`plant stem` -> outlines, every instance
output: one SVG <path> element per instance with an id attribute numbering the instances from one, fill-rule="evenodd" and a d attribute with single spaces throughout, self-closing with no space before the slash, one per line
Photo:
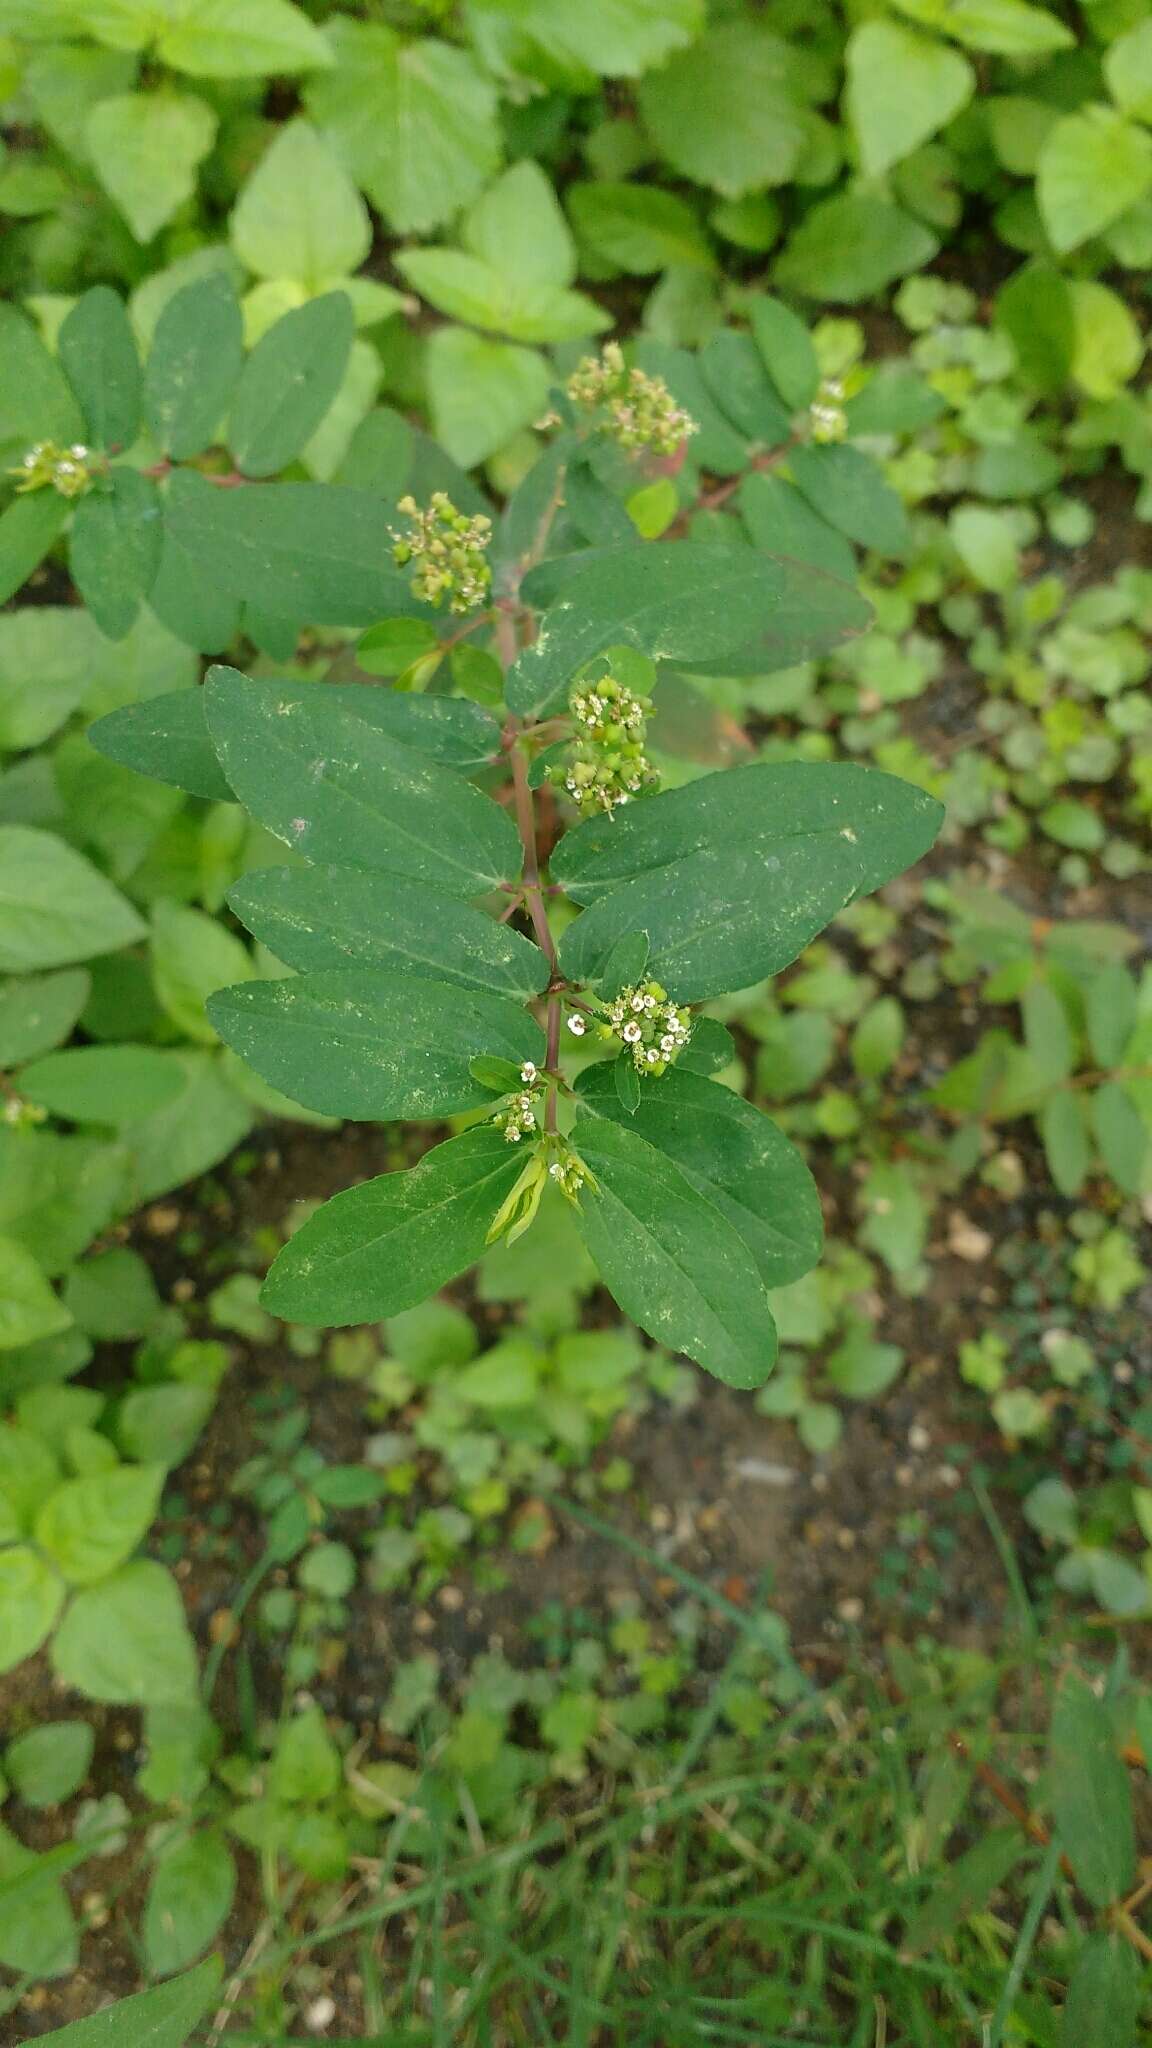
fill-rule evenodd
<path id="1" fill-rule="evenodd" d="M 536 940 L 548 961 L 553 979 L 558 975 L 558 958 L 548 919 L 540 878 L 533 796 L 528 781 L 526 761 L 518 743 L 519 734 L 516 721 L 510 719 L 504 733 L 504 747 L 510 758 L 516 816 L 523 852 L 522 880 L 523 902 L 530 916 Z M 547 999 L 545 1068 L 554 1076 L 559 1060 L 561 1007 L 559 992 L 550 988 Z M 545 1112 L 545 1129 L 555 1131 L 557 1127 L 557 1091 L 554 1083 L 549 1090 Z"/>

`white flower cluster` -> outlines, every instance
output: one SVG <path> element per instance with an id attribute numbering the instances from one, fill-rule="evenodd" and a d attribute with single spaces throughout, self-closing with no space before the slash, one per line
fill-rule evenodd
<path id="1" fill-rule="evenodd" d="M 67 499 L 78 497 L 90 487 L 92 480 L 89 464 L 90 450 L 85 444 L 76 443 L 65 449 L 46 439 L 37 443 L 27 451 L 17 466 L 7 473 L 18 478 L 16 495 L 23 495 L 50 486 Z"/>
<path id="2" fill-rule="evenodd" d="M 588 1178 L 587 1169 L 574 1153 L 566 1152 L 561 1156 L 553 1159 L 548 1168 L 549 1176 L 569 1200 L 576 1201 Z"/>
<path id="3" fill-rule="evenodd" d="M 624 988 L 607 1007 L 605 1021 L 597 1027 L 602 1038 L 615 1039 L 630 1050 L 639 1074 L 662 1075 L 688 1043 L 692 1032 L 691 1013 L 669 1000 L 666 990 L 657 982 L 649 981 L 634 987 Z"/>
<path id="4" fill-rule="evenodd" d="M 393 559 L 399 567 L 414 565 L 413 591 L 422 601 L 437 607 L 447 599 L 451 613 L 463 614 L 486 602 L 491 590 L 491 571 L 485 554 L 492 534 L 491 520 L 483 513 L 469 517 L 460 513 L 445 492 L 435 492 L 423 510 L 410 495 L 399 501 L 398 509 L 410 520 L 408 533 L 394 534 Z"/>
<path id="5" fill-rule="evenodd" d="M 602 810 L 609 814 L 619 805 L 658 786 L 658 775 L 645 752 L 646 717 L 651 708 L 651 699 L 639 696 L 610 674 L 592 684 L 576 687 L 570 698 L 570 710 L 578 730 L 567 761 L 549 769 L 549 780 L 566 791 L 583 816 Z"/>
<path id="6" fill-rule="evenodd" d="M 520 1078 L 524 1085 L 523 1090 L 514 1094 L 509 1098 L 507 1106 L 498 1111 L 493 1118 L 496 1127 L 503 1131 L 506 1141 L 512 1144 L 521 1143 L 526 1134 L 534 1134 L 537 1129 L 536 1109 L 538 1100 L 547 1084 L 533 1061 L 525 1061 L 521 1068 Z"/>
<path id="7" fill-rule="evenodd" d="M 844 409 L 845 387 L 840 378 L 828 378 L 823 380 L 809 410 L 812 440 L 818 443 L 840 442 L 845 439 L 847 432 L 847 417 Z"/>
<path id="8" fill-rule="evenodd" d="M 663 379 L 626 366 L 619 343 L 607 343 L 599 357 L 585 357 L 567 382 L 566 391 L 571 403 L 592 411 L 605 411 L 605 431 L 620 445 L 628 450 L 649 449 L 662 456 L 672 456 L 699 427 L 686 410 L 677 404 Z"/>
<path id="9" fill-rule="evenodd" d="M 45 1123 L 48 1113 L 45 1108 L 17 1094 L 6 1096 L 0 1109 L 0 1123 L 13 1128 L 33 1127 Z"/>

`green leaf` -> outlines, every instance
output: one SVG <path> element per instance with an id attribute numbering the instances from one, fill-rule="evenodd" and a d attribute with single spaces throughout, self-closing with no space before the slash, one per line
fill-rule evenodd
<path id="1" fill-rule="evenodd" d="M 71 1317 L 54 1295 L 37 1262 L 20 1244 L 5 1236 L 0 1236 L 0 1352 L 35 1342 L 69 1326 Z"/>
<path id="2" fill-rule="evenodd" d="M 156 1860 L 144 1910 L 142 1929 L 146 1962 L 151 1975 L 165 1976 L 188 1965 L 214 1940 L 232 1907 L 238 1876 L 231 1851 L 217 1828 L 202 1828 L 162 1849 Z"/>
<path id="3" fill-rule="evenodd" d="M 5 1774 L 18 1795 L 26 1804 L 36 1807 L 50 1807 L 60 1804 L 73 1796 L 87 1776 L 94 1748 L 94 1729 L 82 1720 L 57 1720 L 33 1729 L 10 1743 L 4 1755 Z"/>
<path id="4" fill-rule="evenodd" d="M 188 1974 L 153 1989 L 117 2002 L 42 2038 L 54 2048 L 182 2048 L 200 2020 L 218 2000 L 222 1974 L 220 1959 L 213 1957 Z"/>
<path id="5" fill-rule="evenodd" d="M 122 766 L 212 801 L 231 800 L 232 790 L 222 772 L 206 726 L 201 689 L 179 689 L 108 714 L 89 729 L 88 738 L 97 751 Z"/>
<path id="6" fill-rule="evenodd" d="M 85 133 L 87 148 L 99 180 L 126 220 L 137 242 L 146 243 L 195 195 L 198 167 L 213 145 L 217 127 L 216 113 L 200 98 L 171 91 L 121 94 L 99 101 L 88 117 Z"/>
<path id="7" fill-rule="evenodd" d="M 257 490 L 215 488 L 195 472 L 177 471 L 168 483 L 168 538 L 180 547 L 199 587 L 206 579 L 237 612 L 241 599 L 275 616 L 318 624 L 368 624 L 381 617 L 418 613 L 421 609 L 401 572 L 391 562 L 384 523 L 387 511 L 376 493 L 317 483 L 280 483 Z M 152 592 L 152 604 L 159 610 L 159 584 Z"/>
<path id="8" fill-rule="evenodd" d="M 754 544 L 766 552 L 809 563 L 830 575 L 849 583 L 856 574 L 856 558 L 850 545 L 808 501 L 796 485 L 779 475 L 750 472 L 742 481 L 738 495 L 739 508 Z"/>
<path id="9" fill-rule="evenodd" d="M 946 11 L 937 17 L 934 7 L 927 17 L 932 25 L 977 50 L 1009 56 L 1038 55 L 1073 47 L 1075 40 L 1074 31 L 1046 10 L 1027 4 L 1025 0 L 952 0 Z"/>
<path id="10" fill-rule="evenodd" d="M 158 1000 L 169 1017 L 187 1037 L 205 1044 L 214 1043 L 214 1035 L 204 1013 L 208 998 L 229 983 L 248 978 L 254 971 L 250 955 L 237 936 L 206 914 L 176 902 L 161 900 L 154 909 L 151 955 L 153 982 Z"/>
<path id="11" fill-rule="evenodd" d="M 342 1781 L 342 1764 L 340 1754 L 329 1733 L 323 1713 L 318 1706 L 311 1706 L 281 1727 L 271 1764 L 270 1787 L 277 1800 L 314 1806 L 331 1799 Z"/>
<path id="12" fill-rule="evenodd" d="M 527 342 L 557 342 L 581 338 L 611 325 L 611 316 L 584 295 L 556 285 L 526 281 L 469 253 L 447 249 L 414 249 L 396 255 L 396 265 L 411 286 L 439 310 L 451 317 Z"/>
<path id="13" fill-rule="evenodd" d="M 20 1090 L 55 1116 L 79 1123 L 105 1124 L 113 1127 L 138 1121 L 180 1094 L 183 1074 L 173 1054 L 143 1046 L 102 1046 L 86 1045 L 53 1052 L 25 1067 L 20 1077 Z"/>
<path id="14" fill-rule="evenodd" d="M 1051 1721 L 1049 1755 L 1049 1795 L 1056 1828 L 1082 1891 L 1095 1907 L 1103 1909 L 1131 1889 L 1135 1879 L 1136 1851 L 1129 1781 L 1106 1705 L 1078 1673 L 1068 1672 L 1059 1689 Z"/>
<path id="15" fill-rule="evenodd" d="M 495 88 L 468 53 L 431 37 L 407 41 L 383 24 L 336 19 L 328 30 L 336 61 L 334 69 L 311 82 L 306 98 L 310 114 L 332 137 L 356 180 L 393 227 L 402 232 L 424 232 L 455 216 L 495 171 L 501 153 Z"/>
<path id="16" fill-rule="evenodd" d="M 55 1455 L 41 1437 L 20 1426 L 4 1422 L 0 1427 L 0 1491 L 7 1505 L 14 1513 L 21 1531 L 29 1531 L 42 1498 L 59 1484 L 61 1475 Z"/>
<path id="17" fill-rule="evenodd" d="M 592 906 L 565 934 L 560 951 L 565 973 L 586 981 L 625 931 L 648 930 L 651 942 L 650 970 L 682 1001 L 691 1002 L 749 985 L 789 964 L 835 914 L 920 859 L 937 834 L 944 813 L 933 798 L 896 778 L 853 764 L 792 763 L 742 766 L 647 800 L 608 821 L 591 820 L 564 837 L 552 860 L 552 874 L 571 896 Z"/>
<path id="18" fill-rule="evenodd" d="M 427 385 L 436 435 L 454 460 L 467 468 L 487 459 L 519 432 L 539 418 L 546 407 L 549 379 L 546 363 L 535 351 L 449 326 L 436 329 L 428 342 L 426 358 Z"/>
<path id="19" fill-rule="evenodd" d="M 160 1564 L 143 1559 L 125 1566 L 97 1585 L 85 1587 L 75 1596 L 52 1642 L 51 1659 L 57 1678 L 95 1700 L 111 1704 L 156 1705 L 188 1702 L 196 1693 L 196 1657 L 176 1583 Z"/>
<path id="20" fill-rule="evenodd" d="M 0 515 L 0 603 L 5 603 L 21 588 L 49 551 L 63 529 L 69 514 L 68 501 L 52 489 L 16 498 Z"/>
<path id="21" fill-rule="evenodd" d="M 300 280 L 311 293 L 360 268 L 371 249 L 372 233 L 368 212 L 352 181 L 329 143 L 306 121 L 298 119 L 277 130 L 271 144 L 242 188 L 229 224 L 231 241 L 241 259 L 259 278 Z"/>
<path id="22" fill-rule="evenodd" d="M 482 1256 L 491 1222 L 522 1171 L 521 1153 L 489 1125 L 435 1147 L 411 1170 L 388 1174 L 338 1194 L 307 1220 L 276 1258 L 263 1288 L 262 1299 L 271 1312 L 297 1323 L 336 1325 L 376 1320 L 420 1303 Z"/>
<path id="23" fill-rule="evenodd" d="M 163 1480 L 162 1467 L 119 1466 L 107 1472 L 67 1482 L 48 1498 L 37 1517 L 34 1531 L 36 1542 L 71 1584 L 86 1585 L 105 1579 L 132 1554 L 147 1532 L 157 1511 Z"/>
<path id="24" fill-rule="evenodd" d="M 1138 21 L 1111 44 L 1104 56 L 1104 72 L 1112 95 L 1121 111 L 1145 122 L 1152 120 L 1152 20 Z"/>
<path id="25" fill-rule="evenodd" d="M 519 840 L 509 816 L 472 786 L 378 730 L 315 687 L 256 683 L 231 670 L 215 669 L 205 686 L 208 722 L 229 781 L 255 817 L 309 860 L 347 862 L 434 883 L 459 896 L 473 896 L 509 877 L 519 866 Z"/>
<path id="26" fill-rule="evenodd" d="M 48 1052 L 67 1039 L 87 1001 L 91 986 L 90 977 L 82 970 L 68 969 L 41 976 L 8 979 L 0 988 L 0 1066 L 10 1068 Z"/>
<path id="27" fill-rule="evenodd" d="M 847 192 L 815 204 L 792 234 L 775 267 L 775 280 L 785 288 L 818 300 L 842 300 L 852 304 L 874 296 L 896 278 L 925 267 L 937 252 L 938 241 L 921 222 L 888 201 L 867 193 Z"/>
<path id="28" fill-rule="evenodd" d="M 1121 1933 L 1101 1931 L 1090 1936 L 1081 1949 L 1068 1984 L 1062 2017 L 1060 2040 L 1063 2048 L 1081 2048 L 1090 2041 L 1094 2048 L 1135 2048 L 1141 1992 L 1141 1969 L 1135 1951 Z"/>
<path id="29" fill-rule="evenodd" d="M 799 1152 L 769 1119 L 730 1090 L 678 1066 L 661 1077 L 638 1082 L 637 1107 L 626 1125 L 671 1160 L 694 1189 L 719 1209 L 747 1246 L 766 1288 L 782 1287 L 811 1269 L 819 1257 L 823 1241 L 822 1213 L 817 1188 Z M 577 1089 L 589 1110 L 618 1123 L 623 1120 L 612 1086 L 613 1067 L 605 1064 L 589 1068 L 578 1078 Z"/>
<path id="30" fill-rule="evenodd" d="M 65 1304 L 86 1334 L 99 1340 L 122 1341 L 145 1336 L 162 1315 L 163 1307 L 148 1265 L 140 1254 L 125 1246 L 113 1246 L 91 1256 L 73 1269 L 66 1280 L 64 1292 Z"/>
<path id="31" fill-rule="evenodd" d="M 1075 1063 L 1075 1050 L 1067 1012 L 1061 998 L 1048 982 L 1033 982 L 1025 989 L 1021 998 L 1021 1008 L 1026 1048 L 1036 1063 L 1041 1084 L 1045 1088 L 1056 1085 L 1068 1077 Z"/>
<path id="32" fill-rule="evenodd" d="M 202 452 L 213 441 L 243 367 L 243 323 L 239 304 L 229 276 L 218 271 L 184 287 L 168 300 L 157 323 L 145 374 L 144 405 L 146 419 L 162 450 L 180 461 Z"/>
<path id="33" fill-rule="evenodd" d="M 622 551 L 591 551 L 571 565 L 561 596 L 546 609 L 536 643 L 517 658 L 508 677 L 508 704 L 521 715 L 544 715 L 564 701 L 573 674 L 609 645 L 627 645 L 653 657 L 708 669 L 709 663 L 753 642 L 768 632 L 783 591 L 784 576 L 776 562 L 745 548 L 723 548 L 709 543 L 660 542 Z"/>
<path id="34" fill-rule="evenodd" d="M 98 1232 L 106 1227 L 121 1205 L 124 1192 L 125 1155 L 101 1139 L 66 1137 L 46 1131 L 0 1131 L 0 1227 L 19 1240 L 50 1275 L 62 1272 L 80 1255 Z"/>
<path id="35" fill-rule="evenodd" d="M 965 58 L 939 42 L 892 21 L 869 20 L 855 27 L 848 42 L 846 100 L 848 117 L 856 138 L 862 171 L 866 177 L 879 177 L 945 126 L 972 96 L 976 83 L 975 71 Z"/>
<path id="36" fill-rule="evenodd" d="M 59 1577 L 36 1551 L 26 1545 L 0 1548 L 0 1672 L 7 1672 L 36 1652 L 52 1630 L 64 1600 L 64 1586 Z"/>
<path id="37" fill-rule="evenodd" d="M 582 1235 L 608 1289 L 624 1312 L 652 1337 L 672 1351 L 682 1351 L 729 1385 L 750 1389 L 767 1379 L 776 1355 L 776 1332 L 765 1289 L 751 1253 L 730 1220 L 688 1180 L 671 1159 L 632 1129 L 598 1117 L 581 1116 L 572 1141 L 594 1179 L 581 1190 L 579 1220 Z"/>
<path id="38" fill-rule="evenodd" d="M 62 1977 L 75 1969 L 78 1957 L 78 1937 L 68 1896 L 48 1856 L 40 1856 L 23 1845 L 5 1829 L 0 1826 L 0 1882 L 6 1891 L 4 1916 L 0 1928 L 0 1963 L 17 1974 L 43 1978 Z"/>
<path id="39" fill-rule="evenodd" d="M 599 258 L 630 274 L 648 275 L 673 265 L 697 265 L 710 270 L 713 262 L 708 242 L 691 207 L 681 197 L 658 188 L 621 181 L 601 181 L 570 184 L 565 196 L 573 223 L 581 242 Z"/>
<path id="40" fill-rule="evenodd" d="M 162 504 L 155 482 L 136 471 L 122 465 L 114 466 L 101 486 L 82 498 L 76 508 L 70 543 L 70 564 L 74 582 L 102 632 L 110 639 L 122 640 L 129 632 L 158 572 L 162 549 Z"/>
<path id="41" fill-rule="evenodd" d="M 545 988 L 550 970 L 542 950 L 515 931 L 428 884 L 415 891 L 406 879 L 349 867 L 267 868 L 246 874 L 229 892 L 229 904 L 249 930 L 286 965 L 302 970 L 355 967 L 413 972 L 460 987 L 523 1000 Z"/>
<path id="42" fill-rule="evenodd" d="M 1145 354 L 1145 340 L 1140 326 L 1122 297 L 1094 280 L 1073 280 L 1070 286 L 1075 327 L 1075 346 L 1071 373 L 1080 388 L 1096 399 L 1106 400 L 1114 397 L 1136 375 Z"/>
<path id="43" fill-rule="evenodd" d="M 21 973 L 31 969 L 64 965 L 114 950 L 142 936 L 144 926 L 131 906 L 85 858 L 52 834 L 37 829 L 14 825 L 0 827 L 0 971 Z"/>
<path id="44" fill-rule="evenodd" d="M 48 350 L 35 326 L 14 305 L 0 305 L 0 453 L 4 460 L 22 455 L 29 445 L 47 437 L 65 444 L 79 440 L 85 431 L 84 419 L 71 387 L 59 363 Z M 25 504 L 40 500 L 25 499 Z"/>
<path id="45" fill-rule="evenodd" d="M 706 386 L 722 414 L 749 440 L 769 448 L 781 447 L 789 438 L 790 416 L 769 377 L 754 339 L 749 335 L 723 329 L 709 341 L 699 356 L 699 366 Z"/>
<path id="46" fill-rule="evenodd" d="M 640 84 L 638 98 L 645 126 L 662 155 L 680 174 L 731 198 L 790 181 L 807 140 L 803 106 L 796 99 L 793 60 L 786 42 L 750 20 L 719 25 Z"/>
<path id="47" fill-rule="evenodd" d="M 117 1421 L 117 1436 L 126 1456 L 172 1469 L 183 1462 L 193 1448 L 216 1402 L 215 1388 L 206 1385 L 173 1383 L 134 1388 L 120 1404 Z"/>
<path id="48" fill-rule="evenodd" d="M 1075 308 L 1068 280 L 1051 264 L 1033 261 L 1014 273 L 998 293 L 995 303 L 995 320 L 1010 336 L 1025 378 L 1044 392 L 1058 391 L 1070 375 L 1075 345 Z"/>
<path id="49" fill-rule="evenodd" d="M 346 292 L 331 292 L 284 315 L 258 342 L 243 370 L 231 408 L 228 437 L 238 468 L 252 477 L 267 477 L 284 468 L 304 447 L 328 411 L 343 378 L 354 336 L 354 315 Z"/>
<path id="50" fill-rule="evenodd" d="M 512 1090 L 522 1088 L 521 1066 L 514 1061 L 501 1057 L 480 1055 L 470 1060 L 469 1071 L 480 1087 L 492 1094 L 503 1095 Z"/>
<path id="51" fill-rule="evenodd" d="M 506 170 L 473 206 L 463 222 L 462 237 L 465 248 L 474 256 L 502 271 L 519 286 L 567 286 L 576 276 L 576 250 L 550 180 L 536 162 L 526 158 Z"/>
<path id="52" fill-rule="evenodd" d="M 807 407 L 815 396 L 820 382 L 820 367 L 814 346 L 804 323 L 778 299 L 757 293 L 749 300 L 748 311 L 753 336 L 769 374 L 785 404 L 793 411 Z"/>
<path id="53" fill-rule="evenodd" d="M 159 28 L 155 52 L 161 62 L 195 77 L 221 78 L 279 76 L 331 65 L 332 59 L 326 39 L 301 8 L 286 0 L 181 0 L 179 5 L 167 8 L 171 18 Z"/>
<path id="54" fill-rule="evenodd" d="M 253 982 L 222 991 L 209 1002 L 209 1015 L 225 1041 L 267 1081 L 309 1109 L 344 1118 L 385 1120 L 446 1115 L 481 1106 L 490 1098 L 471 1076 L 469 1062 L 478 1053 L 495 1053 L 519 1063 L 529 1058 L 543 1065 L 544 1041 L 539 1026 L 519 1006 L 498 996 L 471 990 L 463 1000 L 456 986 L 411 975 L 389 975 L 367 968 L 308 973 L 275 982 Z"/>
<path id="55" fill-rule="evenodd" d="M 1142 1119 L 1139 1106 L 1132 1093 L 1114 1081 L 1108 1081 L 1092 1092 L 1090 1103 L 1091 1123 L 1105 1167 L 1122 1190 L 1130 1195 L 1139 1195 L 1144 1189 L 1145 1167 L 1152 1142 Z"/>
<path id="56" fill-rule="evenodd" d="M 955 507 L 949 517 L 948 532 L 965 567 L 975 582 L 984 588 L 1002 593 L 1012 588 L 1019 576 L 1019 549 L 1016 522 L 1011 514 L 982 505 L 969 503 Z"/>
<path id="57" fill-rule="evenodd" d="M 517 0 L 514 18 L 518 27 L 539 44 L 545 63 L 608 76 L 638 76 L 693 40 L 703 27 L 703 0 L 584 0 L 578 9 L 566 4 L 566 0 Z"/>
<path id="58" fill-rule="evenodd" d="M 880 997 L 865 1010 L 854 1028 L 850 1046 L 853 1068 L 864 1079 L 878 1079 L 889 1071 L 898 1057 L 904 1037 L 904 1015 L 899 1001 L 893 997 Z"/>
<path id="59" fill-rule="evenodd" d="M 1042 219 L 1054 248 L 1063 254 L 1098 233 L 1134 205 L 1152 186 L 1152 137 L 1110 107 L 1091 105 L 1063 117 L 1050 131 L 1042 147 L 1038 163 L 1036 193 Z"/>
<path id="60" fill-rule="evenodd" d="M 1000 1888 L 1027 1852 L 1027 1842 L 1018 1828 L 992 1828 L 954 1861 L 946 1865 L 921 1906 L 912 1915 L 905 1932 L 904 1943 L 914 1954 L 929 1951 L 954 1934 L 965 1921 L 986 1910 L 994 1892 Z"/>
<path id="61" fill-rule="evenodd" d="M 131 326 L 120 295 L 106 285 L 96 285 L 79 298 L 61 325 L 58 343 L 59 357 L 82 411 L 89 440 L 100 448 L 129 447 L 136 438 L 141 418 L 141 367 Z"/>
<path id="62" fill-rule="evenodd" d="M 203 1174 L 229 1153 L 249 1131 L 254 1118 L 250 1107 L 225 1080 L 219 1060 L 205 1053 L 180 1053 L 179 1058 L 186 1077 L 183 1094 L 127 1132 L 129 1196 L 123 1206 L 136 1206 Z"/>
<path id="63" fill-rule="evenodd" d="M 611 1065 L 610 1074 L 613 1092 L 614 1107 L 631 1117 L 639 1107 L 641 1099 L 640 1079 L 630 1055 L 625 1049 Z"/>
<path id="64" fill-rule="evenodd" d="M 1094 1059 L 1105 1069 L 1113 1068 L 1121 1062 L 1138 1018 L 1138 992 L 1132 976 L 1122 965 L 1115 963 L 1102 967 L 1093 977 L 1088 987 L 1086 1001 L 1086 1019 L 1089 1044 Z"/>
<path id="65" fill-rule="evenodd" d="M 901 554 L 909 543 L 908 525 L 901 500 L 885 479 L 875 459 L 846 444 L 809 444 L 797 448 L 789 455 L 789 466 L 795 483 L 814 511 L 855 542 L 883 554 Z"/>

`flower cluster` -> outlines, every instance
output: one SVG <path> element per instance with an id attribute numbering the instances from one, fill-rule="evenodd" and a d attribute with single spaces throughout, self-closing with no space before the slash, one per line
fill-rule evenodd
<path id="1" fill-rule="evenodd" d="M 570 698 L 570 709 L 578 730 L 565 762 L 549 768 L 549 780 L 564 788 L 583 816 L 602 810 L 610 814 L 616 806 L 657 787 L 658 777 L 644 750 L 647 714 L 651 709 L 651 699 L 639 696 L 609 674 L 593 684 L 577 686 Z"/>
<path id="2" fill-rule="evenodd" d="M 433 493 L 427 508 L 421 509 L 410 495 L 400 500 L 398 508 L 411 522 L 407 534 L 394 534 L 393 559 L 399 567 L 414 565 L 413 590 L 422 601 L 437 607 L 447 599 L 451 612 L 462 615 L 487 601 L 491 587 L 491 572 L 485 553 L 491 539 L 491 520 L 482 513 L 470 517 L 460 513 L 445 492 Z"/>
<path id="3" fill-rule="evenodd" d="M 17 1094 L 6 1095 L 0 1108 L 0 1123 L 12 1128 L 25 1128 L 41 1125 L 47 1120 L 48 1112 L 43 1106 L 36 1104 Z"/>
<path id="4" fill-rule="evenodd" d="M 577 1155 L 567 1146 L 563 1146 L 548 1165 L 548 1173 L 550 1178 L 567 1199 L 578 1205 L 579 1193 L 591 1178 L 587 1168 Z"/>
<path id="5" fill-rule="evenodd" d="M 503 1131 L 506 1141 L 512 1144 L 521 1143 L 525 1135 L 536 1133 L 537 1127 L 536 1109 L 538 1100 L 546 1086 L 546 1080 L 532 1061 L 525 1061 L 521 1068 L 520 1077 L 524 1085 L 522 1090 L 509 1097 L 507 1105 L 495 1113 L 493 1120 L 497 1128 Z"/>
<path id="6" fill-rule="evenodd" d="M 86 445 L 77 443 L 63 449 L 52 441 L 46 440 L 37 443 L 27 451 L 19 464 L 6 473 L 20 479 L 17 485 L 17 495 L 25 494 L 50 486 L 67 499 L 76 498 L 88 490 L 93 479 L 89 465 L 90 451 Z"/>
<path id="7" fill-rule="evenodd" d="M 574 1206 L 579 1206 L 579 1195 L 584 1186 L 597 1187 L 594 1177 L 565 1140 L 554 1133 L 546 1133 L 533 1149 L 512 1189 L 494 1217 L 487 1233 L 486 1242 L 493 1243 L 503 1236 L 510 1246 L 529 1228 L 537 1213 L 545 1190 L 551 1181 Z"/>
<path id="8" fill-rule="evenodd" d="M 843 442 L 847 433 L 847 418 L 844 408 L 845 388 L 842 379 L 832 377 L 823 379 L 809 410 L 811 437 L 817 443 Z"/>
<path id="9" fill-rule="evenodd" d="M 626 366 L 619 343 L 609 342 L 599 357 L 585 357 L 567 382 L 567 395 L 573 404 L 589 410 L 606 412 L 606 431 L 626 450 L 648 449 L 662 456 L 673 456 L 697 429 L 697 423 L 677 404 L 663 379 Z"/>
<path id="10" fill-rule="evenodd" d="M 634 987 L 625 987 L 607 1007 L 605 1020 L 598 1025 L 598 1035 L 630 1049 L 637 1070 L 640 1074 L 661 1075 L 673 1064 L 691 1037 L 692 1023 L 690 1013 L 669 1000 L 667 992 L 658 982 L 650 980 Z"/>

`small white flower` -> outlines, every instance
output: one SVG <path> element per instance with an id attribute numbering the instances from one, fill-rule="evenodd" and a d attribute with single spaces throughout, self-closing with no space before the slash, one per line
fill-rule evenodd
<path id="1" fill-rule="evenodd" d="M 521 1080 L 525 1083 L 531 1085 L 537 1080 L 538 1071 L 534 1062 L 530 1060 L 524 1062 L 521 1068 Z"/>
<path id="2" fill-rule="evenodd" d="M 638 1023 L 630 1022 L 623 1027 L 622 1035 L 625 1042 L 634 1044 L 641 1039 L 641 1028 Z"/>
<path id="3" fill-rule="evenodd" d="M 567 1017 L 567 1027 L 574 1037 L 582 1037 L 586 1030 L 586 1024 L 581 1016 L 574 1014 Z"/>
<path id="4" fill-rule="evenodd" d="M 649 1006 L 649 1001 L 642 994 L 638 993 L 632 996 L 630 1006 L 634 1012 L 639 1013 Z"/>

